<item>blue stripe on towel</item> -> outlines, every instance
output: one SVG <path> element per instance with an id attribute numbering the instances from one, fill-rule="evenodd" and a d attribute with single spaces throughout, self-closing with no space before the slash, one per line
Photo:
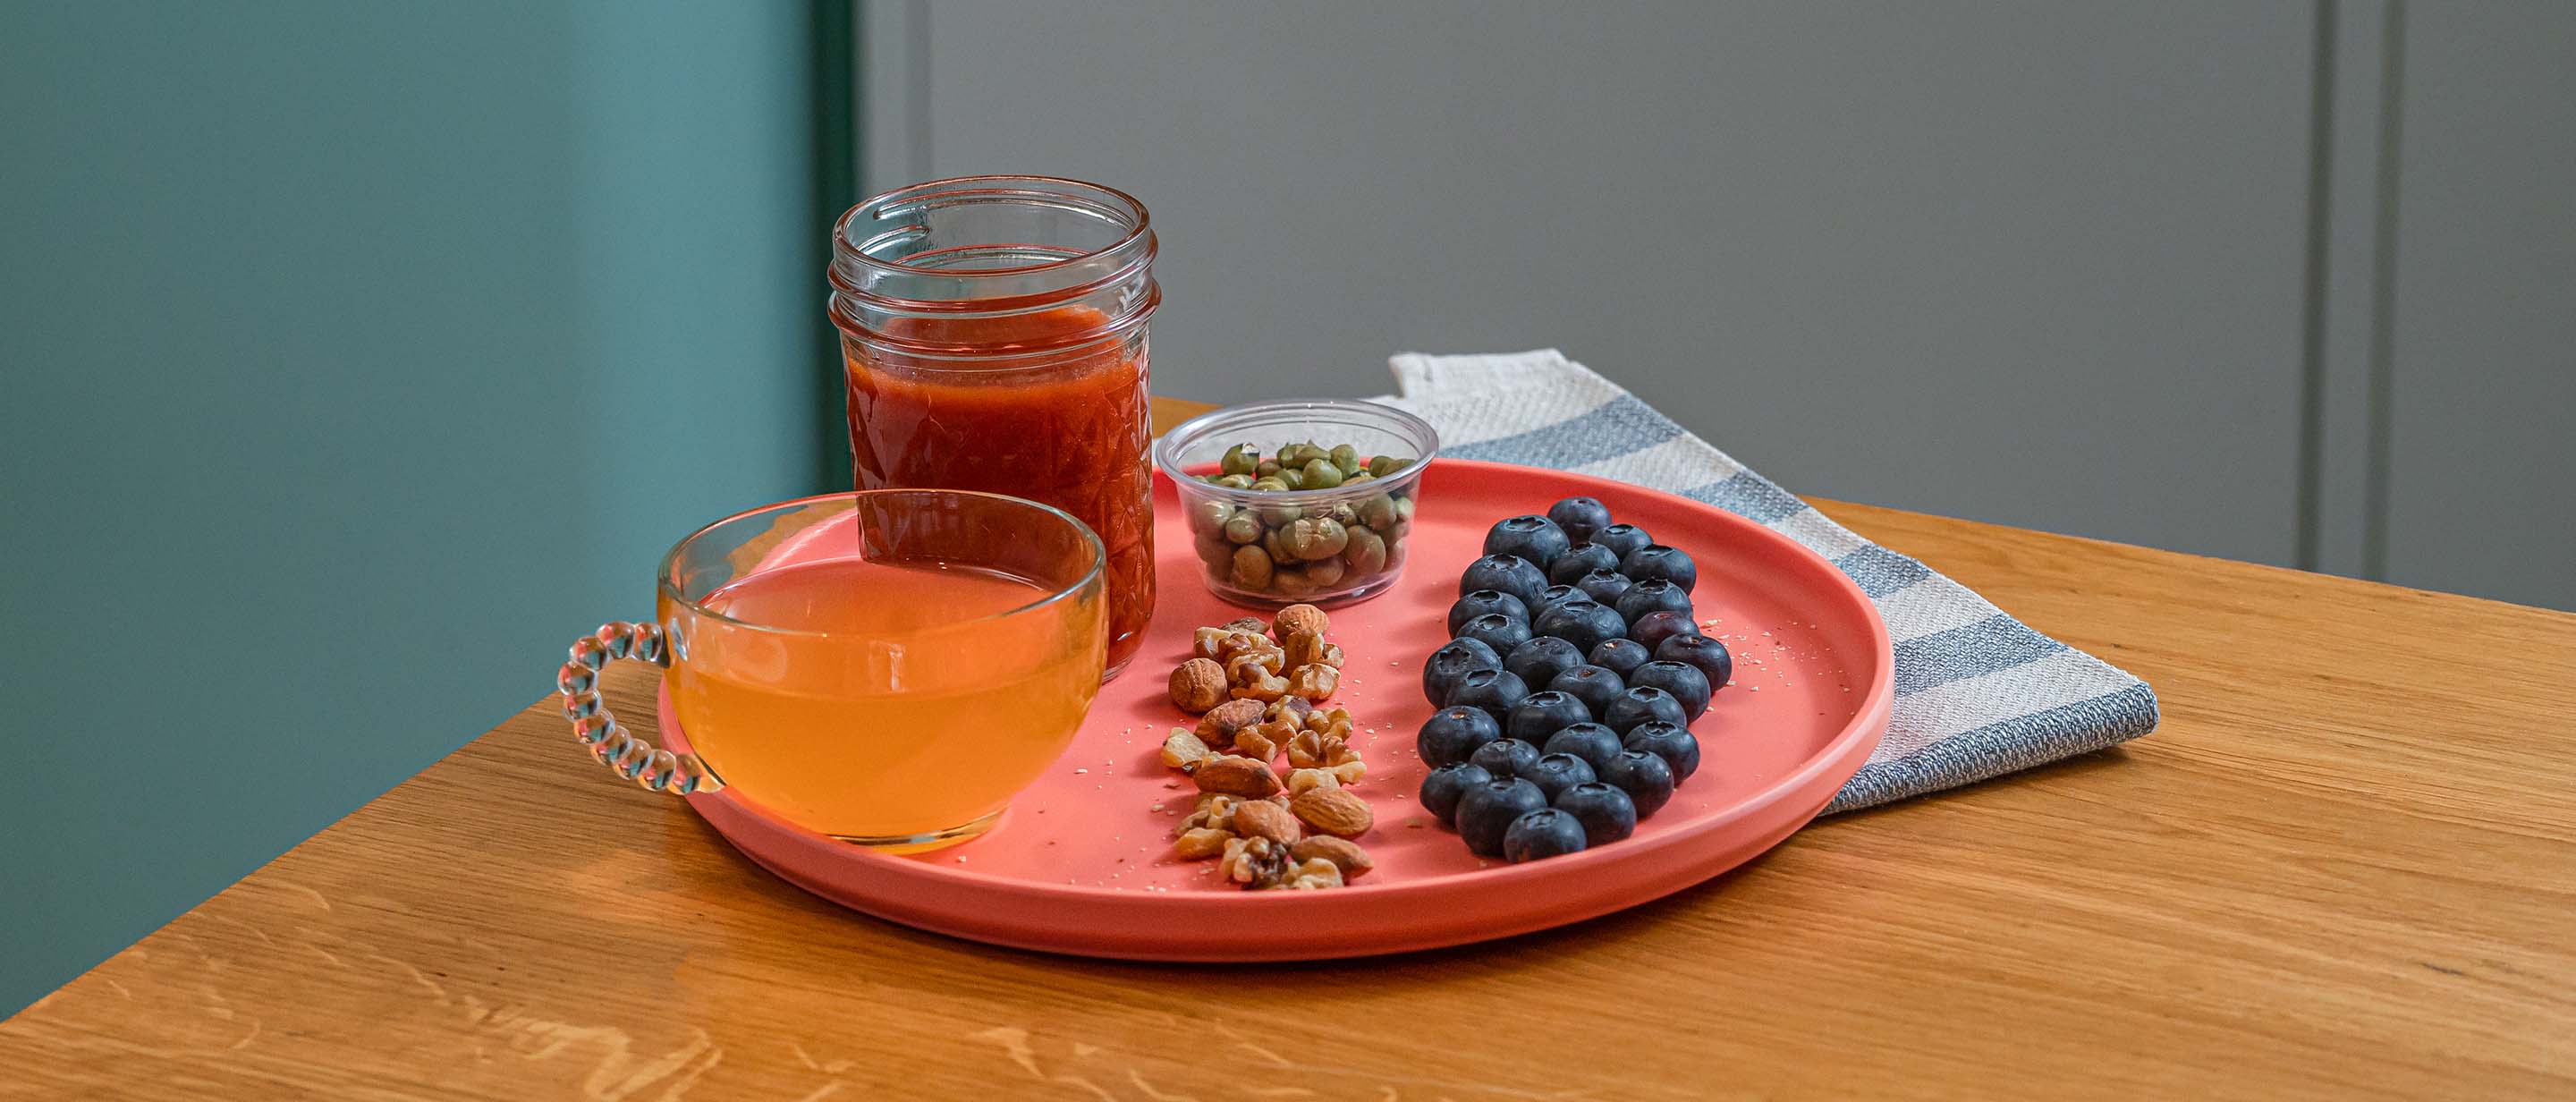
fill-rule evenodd
<path id="1" fill-rule="evenodd" d="M 1680 427 L 1632 395 L 1624 395 L 1576 417 L 1524 433 L 1444 449 L 1442 455 L 1563 470 L 1578 467 L 1638 451 L 1682 435 Z"/>
<path id="2" fill-rule="evenodd" d="M 1803 501 L 1762 477 L 1747 471 L 1684 492 L 1683 496 L 1711 504 L 1765 525 L 1773 524 L 1806 508 Z"/>
<path id="3" fill-rule="evenodd" d="M 2007 718 L 1942 739 L 1909 757 L 1867 764 L 1840 790 L 1822 815 L 1871 806 L 1994 777 L 2077 754 L 2104 749 L 2152 731 L 2160 720 L 2156 696 L 2145 683 L 2133 683 L 2119 690 L 2094 698 Z"/>
<path id="4" fill-rule="evenodd" d="M 2001 613 L 1976 622 L 1898 643 L 1894 647 L 1895 690 L 1900 696 L 1911 695 L 1936 686 L 2021 666 L 2066 649 L 2066 645 L 2037 632 Z"/>
<path id="5" fill-rule="evenodd" d="M 1875 600 L 1932 576 L 1932 572 L 1919 562 L 1873 544 L 1861 548 L 1835 561 L 1835 565 L 1856 582 L 1867 596 Z"/>

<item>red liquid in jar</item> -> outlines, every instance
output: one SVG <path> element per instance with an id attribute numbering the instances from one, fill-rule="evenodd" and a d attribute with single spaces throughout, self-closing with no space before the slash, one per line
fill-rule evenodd
<path id="1" fill-rule="evenodd" d="M 989 367 L 970 359 L 923 359 L 846 340 L 847 417 L 858 488 L 929 487 L 995 492 L 1058 506 L 1090 526 L 1106 546 L 1107 669 L 1122 669 L 1140 645 L 1154 602 L 1147 370 L 1143 342 L 1114 337 L 1042 356 L 1044 367 L 1016 367 L 1018 350 L 1038 351 L 1103 327 L 1107 316 L 1090 307 L 1066 306 L 1008 318 L 891 320 L 885 335 L 909 342 L 934 343 L 997 358 Z"/>

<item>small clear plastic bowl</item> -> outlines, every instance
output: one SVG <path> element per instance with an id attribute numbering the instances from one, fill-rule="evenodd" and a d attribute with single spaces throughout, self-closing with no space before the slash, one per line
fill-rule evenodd
<path id="1" fill-rule="evenodd" d="M 1190 420 L 1168 432 L 1155 446 L 1156 465 L 1177 483 L 1207 587 L 1224 600 L 1257 607 L 1348 604 L 1382 592 L 1401 575 L 1408 547 L 1421 474 L 1438 452 L 1438 433 L 1422 419 L 1392 407 L 1352 399 L 1271 400 L 1226 407 Z M 1326 448 L 1351 444 L 1363 458 L 1389 456 L 1412 461 L 1393 473 L 1332 488 L 1278 492 L 1222 487 L 1203 479 L 1218 472 L 1222 456 L 1235 445 L 1249 445 L 1268 458 L 1287 445 L 1311 442 Z M 1338 538 L 1340 551 L 1321 554 Z"/>

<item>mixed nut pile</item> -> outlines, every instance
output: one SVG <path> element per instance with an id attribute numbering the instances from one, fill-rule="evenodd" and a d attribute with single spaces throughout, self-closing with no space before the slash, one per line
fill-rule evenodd
<path id="1" fill-rule="evenodd" d="M 1295 505 L 1209 499 L 1192 503 L 1190 517 L 1197 550 L 1214 583 L 1247 594 L 1272 594 L 1291 599 L 1348 590 L 1400 568 L 1415 509 L 1414 484 L 1409 478 L 1384 493 L 1364 493 L 1369 482 L 1390 477 L 1412 466 L 1415 460 L 1390 456 L 1363 456 L 1349 443 L 1327 448 L 1312 442 L 1288 445 L 1267 458 L 1249 443 L 1225 451 L 1217 474 L 1202 476 L 1202 481 L 1231 490 L 1259 493 L 1336 489 L 1352 491 L 1323 502 Z"/>
<path id="2" fill-rule="evenodd" d="M 1218 858 L 1221 875 L 1245 889 L 1314 889 L 1339 887 L 1374 867 L 1367 853 L 1353 841 L 1375 825 L 1369 804 L 1349 788 L 1367 774 L 1367 765 L 1349 742 L 1355 724 L 1346 709 L 1324 706 L 1339 687 L 1344 651 L 1324 638 L 1329 617 L 1311 604 L 1286 607 L 1268 624 L 1250 617 L 1195 632 L 1194 655 L 1171 672 L 1168 692 L 1173 705 L 1201 717 L 1195 729 L 1175 727 L 1160 752 L 1164 763 L 1188 775 L 1200 793 L 1195 810 L 1181 825 L 1173 850 L 1188 859 Z M 1277 772 L 1273 763 L 1284 754 L 1288 768 Z"/>

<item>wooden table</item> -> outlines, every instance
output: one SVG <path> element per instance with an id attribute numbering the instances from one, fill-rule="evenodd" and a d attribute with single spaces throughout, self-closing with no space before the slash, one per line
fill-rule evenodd
<path id="1" fill-rule="evenodd" d="M 1497 944 L 1395 958 L 1296 966 L 1163 966 L 1064 959 L 966 944 L 849 914 L 789 888 L 736 855 L 678 802 L 611 781 L 572 741 L 552 698 L 542 701 L 0 1026 L 0 1096 L 483 1099 L 1455 1099 L 1855 1096 L 2372 1098 L 2576 1097 L 2576 616 L 1830 501 L 1824 510 L 1867 536 L 1930 561 L 2040 629 L 2145 676 L 2162 694 L 2165 728 L 2133 746 L 1943 795 L 1822 821 L 1746 869 L 1629 913 Z M 649 709 L 650 673 L 626 662 L 608 676 L 614 705 Z M 1165 422 L 1200 407 L 1161 402 Z"/>

